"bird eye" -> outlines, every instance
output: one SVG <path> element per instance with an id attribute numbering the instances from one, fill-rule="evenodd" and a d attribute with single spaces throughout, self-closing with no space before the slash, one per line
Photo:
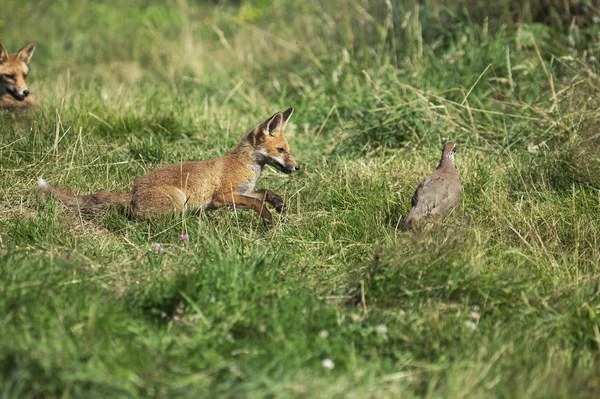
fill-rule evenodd
<path id="1" fill-rule="evenodd" d="M 286 152 L 284 148 L 279 147 L 278 149 L 277 147 L 277 151 L 281 154 L 285 154 Z"/>

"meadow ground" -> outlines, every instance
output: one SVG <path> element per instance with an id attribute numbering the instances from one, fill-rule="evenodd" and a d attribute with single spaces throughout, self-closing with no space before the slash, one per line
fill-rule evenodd
<path id="1" fill-rule="evenodd" d="M 521 398 L 596 397 L 600 391 L 600 137 L 598 132 L 600 27 L 598 10 L 586 1 L 383 1 L 366 0 L 221 2 L 111 0 L 104 2 L 3 0 L 0 39 L 12 51 L 36 39 L 30 85 L 44 105 L 30 113 L 0 113 L 0 392 L 3 398 L 72 397 L 476 397 Z M 297 109 L 288 127 L 289 140 L 302 171 L 290 177 L 269 169 L 258 184 L 285 194 L 290 212 L 277 217 L 274 229 L 268 232 L 253 212 L 220 210 L 205 214 L 140 221 L 116 211 L 86 219 L 36 191 L 37 176 L 82 193 L 105 189 L 126 191 L 143 172 L 161 165 L 224 155 L 254 124 L 291 105 Z M 395 229 L 400 216 L 407 214 L 415 185 L 436 166 L 443 141 L 458 141 L 457 162 L 464 188 L 460 203 L 438 228 L 418 235 Z M 190 241 L 178 239 L 186 231 Z"/>

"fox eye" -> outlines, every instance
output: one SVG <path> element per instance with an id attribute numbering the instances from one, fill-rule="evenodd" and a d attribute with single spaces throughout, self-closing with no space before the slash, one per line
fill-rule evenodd
<path id="1" fill-rule="evenodd" d="M 14 74 L 4 74 L 3 77 L 9 79 L 14 80 L 15 76 Z"/>
<path id="2" fill-rule="evenodd" d="M 277 147 L 277 151 L 281 154 L 285 154 L 286 152 L 284 148 L 279 147 L 278 149 Z"/>
<path id="3" fill-rule="evenodd" d="M 28 74 L 24 74 L 23 76 L 25 80 L 26 79 L 28 78 Z"/>

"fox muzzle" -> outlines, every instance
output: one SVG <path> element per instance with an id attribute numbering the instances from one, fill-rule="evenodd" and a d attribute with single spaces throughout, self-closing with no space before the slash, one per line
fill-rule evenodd
<path id="1" fill-rule="evenodd" d="M 15 89 L 12 85 L 7 85 L 6 88 L 7 92 L 17 100 L 19 101 L 23 101 L 29 94 L 30 93 L 28 89 L 23 90 L 19 90 Z"/>

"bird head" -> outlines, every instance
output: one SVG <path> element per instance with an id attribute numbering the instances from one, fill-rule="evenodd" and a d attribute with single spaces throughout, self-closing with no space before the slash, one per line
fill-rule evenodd
<path id="1" fill-rule="evenodd" d="M 454 155 L 456 151 L 456 143 L 452 142 L 446 142 L 443 148 L 442 155 L 440 162 L 440 166 L 439 167 L 443 166 L 443 164 L 447 163 L 444 161 L 449 160 L 452 165 L 454 165 Z"/>

